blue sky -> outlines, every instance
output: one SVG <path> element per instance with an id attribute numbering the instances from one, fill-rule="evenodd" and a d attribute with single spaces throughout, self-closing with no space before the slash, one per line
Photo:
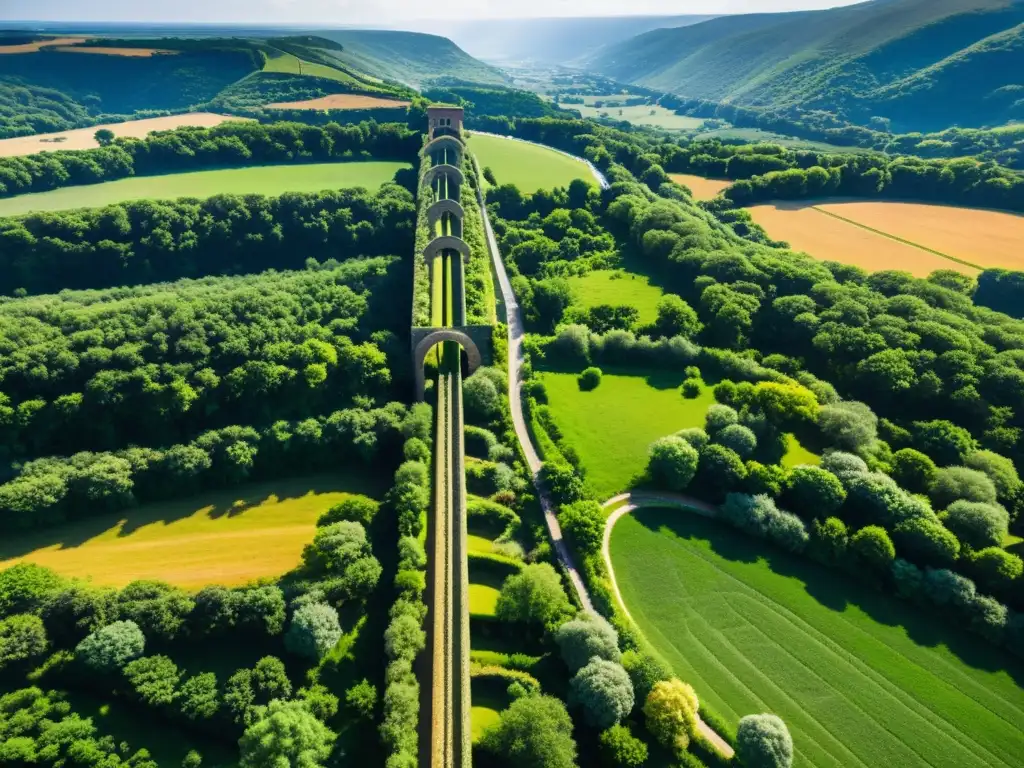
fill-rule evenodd
<path id="1" fill-rule="evenodd" d="M 137 21 L 283 23 L 311 25 L 395 23 L 428 18 L 476 18 L 621 15 L 624 7 L 620 0 L 443 0 L 433 3 L 410 0 L 0 0 L 0 20 L 95 21 Z M 631 14 L 716 14 L 813 9 L 852 4 L 855 0 L 632 0 L 625 6 Z"/>

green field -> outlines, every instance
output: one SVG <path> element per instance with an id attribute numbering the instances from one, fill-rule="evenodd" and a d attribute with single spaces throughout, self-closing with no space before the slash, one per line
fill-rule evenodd
<path id="1" fill-rule="evenodd" d="M 120 587 L 136 579 L 156 579 L 194 590 L 209 584 L 235 585 L 283 574 L 299 563 L 302 549 L 312 538 L 318 516 L 353 492 L 379 497 L 384 489 L 364 472 L 347 474 L 323 475 L 246 485 L 231 490 L 210 492 L 190 498 L 144 505 L 123 513 L 98 516 L 52 529 L 42 529 L 5 537 L 0 546 L 0 570 L 20 561 L 36 562 L 67 576 L 92 579 L 96 583 Z"/>
<path id="2" fill-rule="evenodd" d="M 647 277 L 639 274 L 609 270 L 595 270 L 584 275 L 569 277 L 569 283 L 580 305 L 585 309 L 604 304 L 633 306 L 640 312 L 639 321 L 642 325 L 651 323 L 657 318 L 657 304 L 663 294 L 661 288 L 651 284 Z"/>
<path id="3" fill-rule="evenodd" d="M 700 396 L 692 400 L 680 395 L 681 375 L 653 371 L 647 377 L 641 374 L 621 375 L 605 372 L 600 385 L 589 393 L 580 391 L 575 373 L 544 372 L 540 376 L 546 387 L 552 416 L 568 443 L 576 448 L 586 471 L 587 486 L 600 498 L 608 498 L 629 487 L 631 482 L 646 466 L 648 447 L 654 440 L 688 427 L 703 426 L 706 409 L 715 402 L 710 388 L 704 388 Z"/>
<path id="4" fill-rule="evenodd" d="M 26 194 L 0 200 L 0 216 L 18 215 L 34 211 L 50 211 L 102 206 L 134 199 L 171 199 L 183 197 L 204 198 L 219 194 L 261 194 L 275 196 L 288 192 L 307 192 L 350 187 L 364 187 L 373 190 L 392 179 L 396 171 L 410 166 L 397 162 L 372 161 L 368 162 L 298 164 L 259 166 L 128 178 L 99 184 L 73 186 L 40 193 Z"/>
<path id="5" fill-rule="evenodd" d="M 302 60 L 292 54 L 274 49 L 268 52 L 268 57 L 263 70 L 265 72 L 295 74 L 324 78 L 355 86 L 362 86 L 360 82 L 349 74 L 338 69 L 321 64 Z"/>
<path id="6" fill-rule="evenodd" d="M 642 105 L 625 107 L 605 106 L 600 108 L 586 105 L 565 105 L 566 108 L 579 110 L 584 118 L 605 118 L 622 121 L 626 121 L 632 124 L 652 127 L 670 131 L 691 131 L 697 129 L 706 121 L 702 118 L 689 117 L 679 115 L 661 106 Z"/>
<path id="7" fill-rule="evenodd" d="M 541 189 L 552 189 L 556 187 L 565 187 L 576 178 L 593 183 L 593 177 L 585 164 L 547 148 L 536 145 L 504 138 L 472 134 L 467 147 L 477 158 L 481 167 L 490 167 L 494 173 L 498 184 L 512 183 L 525 193 L 531 193 Z"/>
<path id="8" fill-rule="evenodd" d="M 677 510 L 644 510 L 617 523 L 611 539 L 611 556 L 624 600 L 644 635 L 666 658 L 680 678 L 693 684 L 702 700 L 733 721 L 745 714 L 769 711 L 782 716 L 793 734 L 797 766 L 945 766 L 958 768 L 1024 766 L 1024 668 L 982 640 L 956 632 L 904 604 L 849 581 L 806 560 L 770 550 L 763 541 L 748 538 L 717 523 Z"/>

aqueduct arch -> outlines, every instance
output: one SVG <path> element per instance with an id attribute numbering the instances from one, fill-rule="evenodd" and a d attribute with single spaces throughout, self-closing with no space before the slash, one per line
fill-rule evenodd
<path id="1" fill-rule="evenodd" d="M 433 139 L 426 143 L 421 151 L 421 155 L 428 156 L 436 151 L 447 148 L 454 152 L 456 156 L 456 163 L 461 164 L 465 149 L 461 140 L 455 136 L 449 135 L 442 135 Z"/>
<path id="2" fill-rule="evenodd" d="M 470 257 L 470 249 L 467 243 L 459 237 L 451 236 L 440 236 L 433 239 L 425 248 L 423 252 L 424 260 L 429 264 L 434 257 L 445 250 L 454 250 L 459 252 L 462 256 L 464 261 L 468 261 Z"/>
<path id="3" fill-rule="evenodd" d="M 458 167 L 448 164 L 439 164 L 429 169 L 424 175 L 422 184 L 428 186 L 432 186 L 434 181 L 441 175 L 446 175 L 452 178 L 456 181 L 456 188 L 460 187 L 464 182 L 464 176 L 462 172 Z"/>
<path id="4" fill-rule="evenodd" d="M 459 227 L 456 236 L 461 237 L 464 220 L 464 210 L 460 204 L 454 200 L 448 199 L 443 199 L 432 204 L 427 210 L 427 218 L 430 231 L 436 231 L 436 224 L 446 212 L 450 214 L 459 222 Z"/>
<path id="5" fill-rule="evenodd" d="M 471 337 L 465 332 L 451 328 L 431 330 L 416 342 L 413 352 L 413 362 L 414 366 L 417 401 L 423 401 L 425 396 L 425 381 L 424 364 L 427 354 L 436 344 L 446 341 L 453 341 L 458 343 L 466 353 L 469 367 L 470 375 L 482 365 L 482 357 L 478 347 Z"/>

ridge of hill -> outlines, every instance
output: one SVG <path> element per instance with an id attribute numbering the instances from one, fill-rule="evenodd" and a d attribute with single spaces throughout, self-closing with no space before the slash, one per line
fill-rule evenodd
<path id="1" fill-rule="evenodd" d="M 939 130 L 954 124 L 973 127 L 1006 123 L 1024 117 L 1024 0 L 873 0 L 864 3 L 825 10 L 721 17 L 686 27 L 654 30 L 600 50 L 583 60 L 584 65 L 613 79 L 691 98 L 773 109 L 823 110 L 860 125 L 890 123 L 897 132 Z"/>
<path id="2" fill-rule="evenodd" d="M 331 60 L 343 66 L 371 73 L 416 88 L 443 81 L 455 81 L 485 85 L 505 85 L 510 81 L 499 69 L 473 58 L 449 38 L 420 32 L 351 29 L 347 30 L 318 30 L 313 34 L 340 45 L 341 50 L 330 50 L 327 54 Z"/>

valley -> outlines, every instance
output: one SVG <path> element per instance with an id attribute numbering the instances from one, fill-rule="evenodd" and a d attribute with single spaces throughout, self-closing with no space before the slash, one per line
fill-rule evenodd
<path id="1" fill-rule="evenodd" d="M 781 768 L 855 765 L 1024 767 L 1024 186 L 1019 77 L 1021 0 L 875 0 L 784 12 L 771 0 L 745 14 L 695 6 L 693 15 L 598 17 L 574 0 L 560 19 L 456 18 L 444 7 L 373 29 L 374 3 L 336 20 L 331 11 L 253 1 L 247 9 L 146 6 L 155 22 L 5 21 L 0 36 L 0 764 L 41 768 L 249 768 L 360 765 L 394 768 Z"/>

